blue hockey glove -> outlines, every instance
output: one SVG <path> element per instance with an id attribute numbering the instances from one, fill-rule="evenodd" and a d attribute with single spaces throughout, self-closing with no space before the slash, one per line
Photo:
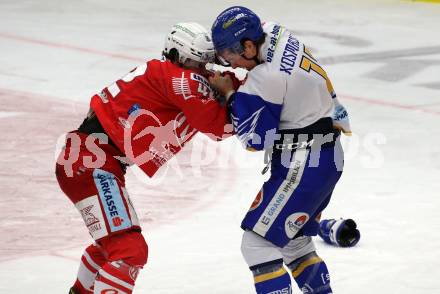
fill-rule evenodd
<path id="1" fill-rule="evenodd" d="M 351 247 L 355 246 L 358 242 L 360 238 L 360 233 L 358 229 L 355 221 L 351 219 L 340 219 L 338 220 L 332 219 L 321 220 L 319 229 L 318 234 L 326 243 L 342 247 Z"/>

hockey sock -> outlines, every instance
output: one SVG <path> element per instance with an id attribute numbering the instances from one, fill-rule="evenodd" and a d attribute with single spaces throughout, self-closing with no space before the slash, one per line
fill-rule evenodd
<path id="1" fill-rule="evenodd" d="M 257 294 L 266 294 L 271 293 L 290 294 L 291 292 L 291 281 L 290 277 L 288 273 L 283 266 L 282 260 L 272 261 L 273 262 L 258 265 L 251 267 L 254 277 L 255 286 Z"/>
<path id="2" fill-rule="evenodd" d="M 326 265 L 322 259 L 314 252 L 312 252 L 292 262 L 288 266 L 292 271 L 292 275 L 301 291 L 304 293 L 323 294 L 331 294 L 332 292 L 330 285 L 330 276 Z"/>
<path id="3" fill-rule="evenodd" d="M 125 294 L 132 293 L 139 270 L 146 264 L 148 255 L 148 247 L 142 235 L 139 231 L 130 231 L 114 235 L 100 240 L 100 245 L 105 252 L 108 260 L 99 271 L 94 284 L 94 293 L 119 294 Z"/>
<path id="4" fill-rule="evenodd" d="M 92 244 L 84 251 L 78 271 L 77 278 L 73 287 L 72 291 L 76 294 L 93 294 L 93 286 L 98 271 L 106 261 L 106 260 L 101 251 L 95 244 Z"/>
<path id="5" fill-rule="evenodd" d="M 120 294 L 131 294 L 134 288 L 135 280 L 140 269 L 140 267 L 131 266 L 127 264 L 122 261 L 107 262 L 99 271 L 97 278 L 94 285 L 94 293 L 97 294 L 105 293 Z"/>

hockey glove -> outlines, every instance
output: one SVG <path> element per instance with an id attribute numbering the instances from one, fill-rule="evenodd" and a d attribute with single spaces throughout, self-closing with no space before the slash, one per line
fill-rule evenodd
<path id="1" fill-rule="evenodd" d="M 342 131 L 345 135 L 349 136 L 353 135 L 351 130 L 349 117 L 348 113 L 345 107 L 341 104 L 339 102 L 336 97 L 333 100 L 335 109 L 332 117 L 333 121 L 333 126 L 334 128 Z"/>
<path id="2" fill-rule="evenodd" d="M 338 220 L 330 219 L 320 221 L 320 226 L 318 234 L 326 243 L 342 247 L 351 247 L 355 246 L 358 242 L 360 238 L 360 233 L 358 229 L 355 221 L 351 219 L 340 219 Z"/>
<path id="3" fill-rule="evenodd" d="M 234 73 L 229 71 L 225 71 L 224 73 L 216 72 L 209 77 L 209 81 L 214 91 L 214 96 L 217 101 L 222 105 L 224 105 L 235 91 L 238 89 L 241 84 L 240 80 L 236 77 Z"/>

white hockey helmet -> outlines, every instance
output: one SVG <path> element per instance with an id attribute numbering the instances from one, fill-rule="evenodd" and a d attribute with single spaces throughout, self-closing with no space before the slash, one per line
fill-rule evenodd
<path id="1" fill-rule="evenodd" d="M 176 23 L 168 34 L 165 41 L 165 46 L 163 51 L 163 55 L 168 58 L 168 57 L 173 55 L 173 48 L 178 52 L 178 63 L 184 64 L 189 59 L 201 63 L 214 62 L 215 56 L 215 51 L 209 31 L 199 24 L 192 22 L 187 23 Z"/>

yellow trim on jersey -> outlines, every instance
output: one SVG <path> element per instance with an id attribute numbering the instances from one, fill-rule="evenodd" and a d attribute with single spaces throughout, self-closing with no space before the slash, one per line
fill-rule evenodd
<path id="1" fill-rule="evenodd" d="M 325 79 L 327 88 L 332 98 L 335 92 L 332 84 L 326 73 L 323 68 L 318 65 L 318 64 L 314 62 L 309 58 L 307 56 L 303 55 L 300 65 L 301 68 L 309 73 L 311 69 Z"/>
<path id="2" fill-rule="evenodd" d="M 283 266 L 280 269 L 274 272 L 264 274 L 254 277 L 254 280 L 255 284 L 258 283 L 263 282 L 268 280 L 277 278 L 287 273 Z"/>
<path id="3" fill-rule="evenodd" d="M 277 47 L 281 36 L 283 31 L 284 31 L 284 27 L 280 27 L 279 33 L 278 33 L 276 41 L 274 48 L 274 52 L 275 51 Z"/>
<path id="4" fill-rule="evenodd" d="M 311 258 L 303 262 L 293 271 L 292 272 L 292 276 L 295 278 L 299 276 L 304 270 L 307 267 L 311 265 L 316 264 L 322 262 L 322 260 L 320 257 L 316 256 L 316 257 Z"/>
<path id="5" fill-rule="evenodd" d="M 311 51 L 304 45 L 303 44 L 304 48 L 304 51 L 308 56 L 309 57 L 315 62 L 316 62 L 316 60 L 311 53 Z"/>
<path id="6" fill-rule="evenodd" d="M 251 147 L 247 147 L 246 149 L 247 151 L 256 152 L 257 150 L 255 148 Z"/>
<path id="7" fill-rule="evenodd" d="M 344 135 L 348 136 L 352 136 L 352 131 L 345 130 L 342 126 L 337 125 L 333 124 L 333 128 L 337 130 L 342 131 Z"/>

